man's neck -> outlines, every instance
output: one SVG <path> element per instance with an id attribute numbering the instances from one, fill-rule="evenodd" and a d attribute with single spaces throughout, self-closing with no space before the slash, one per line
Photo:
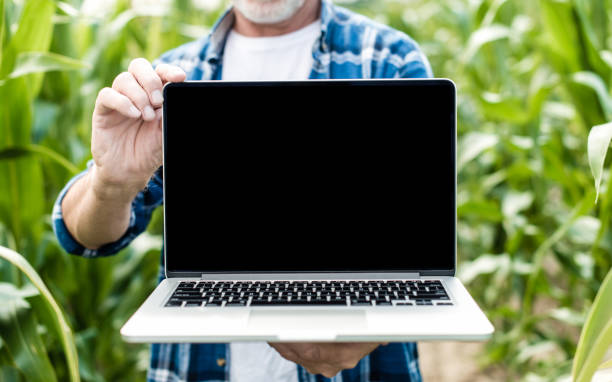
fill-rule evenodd
<path id="1" fill-rule="evenodd" d="M 271 24 L 265 24 L 255 23 L 249 20 L 237 10 L 234 7 L 235 21 L 233 28 L 239 34 L 249 37 L 264 37 L 277 36 L 290 33 L 298 30 L 314 22 L 319 18 L 321 2 L 320 0 L 306 0 L 301 8 L 290 18 L 282 22 Z"/>

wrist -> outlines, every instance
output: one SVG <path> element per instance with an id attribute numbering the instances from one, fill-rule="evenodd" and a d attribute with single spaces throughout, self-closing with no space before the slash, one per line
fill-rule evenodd
<path id="1" fill-rule="evenodd" d="M 148 180 L 144 181 L 140 180 L 132 182 L 126 182 L 111 180 L 104 177 L 101 172 L 99 167 L 94 164 L 88 173 L 88 179 L 91 191 L 97 200 L 108 202 L 127 203 L 131 203 L 138 193 L 145 188 Z"/>

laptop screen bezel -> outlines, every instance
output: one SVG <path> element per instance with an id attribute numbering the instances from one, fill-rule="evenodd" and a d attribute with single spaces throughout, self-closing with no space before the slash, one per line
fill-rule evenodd
<path id="1" fill-rule="evenodd" d="M 178 83 L 167 83 L 163 89 L 163 124 L 162 131 L 163 137 L 162 142 L 163 158 L 163 208 L 166 209 L 166 178 L 165 174 L 166 168 L 166 147 L 164 143 L 166 141 L 168 121 L 167 105 L 168 101 L 167 93 L 169 88 L 200 87 L 228 87 L 261 86 L 348 86 L 404 86 L 409 87 L 412 83 L 416 86 L 437 86 L 443 89 L 439 92 L 446 97 L 452 97 L 453 111 L 451 118 L 452 122 L 448 127 L 452 129 L 451 155 L 453 170 L 453 179 L 452 202 L 454 210 L 453 233 L 453 263 L 450 268 L 436 269 L 426 269 L 386 270 L 382 269 L 337 271 L 295 271 L 277 270 L 232 272 L 218 271 L 175 271 L 168 269 L 168 243 L 166 235 L 166 214 L 164 214 L 163 250 L 164 262 L 164 270 L 166 278 L 199 278 L 205 274 L 217 275 L 230 274 L 253 274 L 257 275 L 270 274 L 323 274 L 327 273 L 336 274 L 348 273 L 353 274 L 387 274 L 417 273 L 422 276 L 454 276 L 456 271 L 457 257 L 457 214 L 456 209 L 457 179 L 456 157 L 457 113 L 456 86 L 452 80 L 444 78 L 429 78 L 427 79 L 362 79 L 340 80 L 331 79 L 326 80 L 288 81 L 186 81 Z"/>

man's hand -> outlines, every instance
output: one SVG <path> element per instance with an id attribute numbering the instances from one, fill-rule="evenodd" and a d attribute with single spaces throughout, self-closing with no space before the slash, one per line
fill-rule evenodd
<path id="1" fill-rule="evenodd" d="M 89 172 L 72 185 L 62 202 L 63 218 L 69 231 L 77 241 L 87 248 L 96 249 L 105 244 L 118 240 L 126 231 L 129 225 L 132 201 L 139 191 L 143 189 L 155 171 L 162 163 L 162 141 L 161 120 L 163 95 L 162 86 L 167 82 L 180 82 L 185 80 L 187 74 L 178 67 L 160 63 L 154 70 L 147 60 L 141 58 L 131 61 L 128 71 L 118 75 L 112 84 L 112 88 L 106 87 L 99 92 L 92 118 L 92 139 L 91 148 L 94 164 Z"/>
<path id="2" fill-rule="evenodd" d="M 269 343 L 282 357 L 305 367 L 307 371 L 313 374 L 321 374 L 327 378 L 331 378 L 343 370 L 354 368 L 360 360 L 381 345 L 387 345 L 387 343 Z"/>
<path id="3" fill-rule="evenodd" d="M 161 122 L 163 97 L 162 92 L 163 85 L 168 82 L 183 82 L 187 76 L 181 68 L 165 64 L 158 65 L 155 70 L 145 58 L 137 58 L 130 63 L 127 71 L 120 74 L 115 78 L 112 87 L 103 88 L 98 94 L 92 119 L 92 145 L 91 149 L 94 161 L 92 185 L 99 193 L 117 191 L 114 196 L 121 196 L 131 200 L 146 184 L 155 171 L 162 163 L 162 139 Z"/>

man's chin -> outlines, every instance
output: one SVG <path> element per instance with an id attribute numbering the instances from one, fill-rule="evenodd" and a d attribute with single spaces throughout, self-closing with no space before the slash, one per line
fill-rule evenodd
<path id="1" fill-rule="evenodd" d="M 280 23 L 289 19 L 304 5 L 305 0 L 232 0 L 235 7 L 244 17 L 253 22 L 261 24 L 273 24 Z"/>

